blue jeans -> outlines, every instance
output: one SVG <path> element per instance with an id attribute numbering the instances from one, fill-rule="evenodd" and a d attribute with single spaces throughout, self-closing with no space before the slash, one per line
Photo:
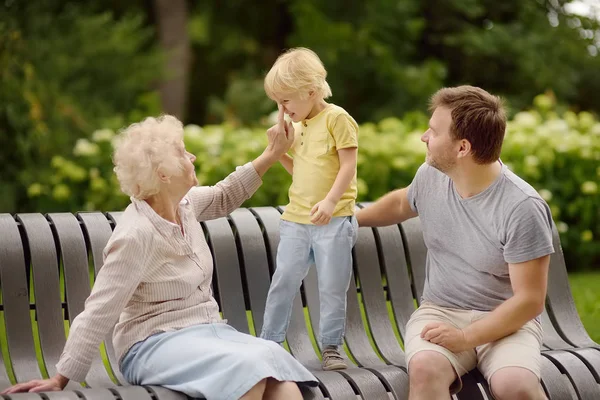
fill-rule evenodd
<path id="1" fill-rule="evenodd" d="M 318 342 L 323 346 L 342 344 L 345 327 L 346 311 L 346 295 L 352 274 L 352 249 L 357 239 L 358 227 L 355 217 L 333 217 L 329 224 L 321 226 L 295 223 L 284 220 L 280 221 L 280 240 L 277 256 L 277 267 L 272 279 L 268 295 L 264 318 L 264 324 L 261 334 L 262 338 L 282 343 L 289 325 L 293 300 L 310 267 L 314 263 L 317 271 L 320 302 L 320 316 Z"/>

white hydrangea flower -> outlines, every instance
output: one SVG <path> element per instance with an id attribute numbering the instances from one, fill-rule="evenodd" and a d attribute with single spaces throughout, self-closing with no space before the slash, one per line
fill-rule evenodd
<path id="1" fill-rule="evenodd" d="M 91 156 L 95 155 L 99 153 L 99 148 L 97 144 L 91 142 L 87 139 L 78 139 L 73 150 L 73 154 L 77 156 Z"/>
<path id="2" fill-rule="evenodd" d="M 112 139 L 115 135 L 113 131 L 109 129 L 101 129 L 93 132 L 92 137 L 93 142 L 111 141 Z"/>

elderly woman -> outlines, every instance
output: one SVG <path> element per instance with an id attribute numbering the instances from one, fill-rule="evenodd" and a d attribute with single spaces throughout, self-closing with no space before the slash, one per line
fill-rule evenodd
<path id="1" fill-rule="evenodd" d="M 285 124 L 280 110 L 278 124 L 268 130 L 269 145 L 259 157 L 236 170 L 214 187 L 199 187 L 194 167 L 195 157 L 184 148 L 182 124 L 172 116 L 149 118 L 130 126 L 121 133 L 114 154 L 115 171 L 123 191 L 131 196 L 131 203 L 124 212 L 104 251 L 104 263 L 82 313 L 74 319 L 55 377 L 15 385 L 3 393 L 27 391 L 37 392 L 63 389 L 69 380 L 83 381 L 101 342 L 116 320 L 113 341 L 123 376 L 132 384 L 163 386 L 196 397 L 211 399 L 302 399 L 298 384 L 317 385 L 314 376 L 277 344 L 238 332 L 222 320 L 210 287 L 213 269 L 212 258 L 198 221 L 226 216 L 252 195 L 262 183 L 261 177 L 290 147 L 294 139 L 293 127 Z"/>

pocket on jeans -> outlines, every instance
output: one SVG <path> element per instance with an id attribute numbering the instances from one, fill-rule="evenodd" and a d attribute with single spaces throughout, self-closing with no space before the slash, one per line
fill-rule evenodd
<path id="1" fill-rule="evenodd" d="M 348 217 L 350 224 L 350 237 L 351 237 L 353 241 L 353 245 L 355 244 L 357 240 L 359 227 L 358 226 L 357 220 L 355 216 L 350 216 Z"/>

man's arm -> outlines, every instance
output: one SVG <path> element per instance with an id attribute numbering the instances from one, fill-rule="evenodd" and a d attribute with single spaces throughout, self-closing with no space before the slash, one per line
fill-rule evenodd
<path id="1" fill-rule="evenodd" d="M 356 216 L 359 226 L 368 226 L 370 227 L 391 225 L 400 223 L 406 220 L 417 216 L 418 214 L 411 209 L 407 195 L 410 186 L 405 188 L 393 191 L 385 195 L 370 206 L 357 211 Z"/>
<path id="2" fill-rule="evenodd" d="M 513 291 L 513 296 L 504 302 L 485 317 L 460 330 L 456 328 L 443 323 L 432 323 L 425 326 L 421 334 L 422 338 L 431 342 L 445 347 L 454 352 L 459 352 L 472 349 L 480 345 L 496 341 L 517 331 L 529 321 L 544 311 L 550 256 L 547 255 L 536 259 L 516 264 L 509 264 L 509 274 Z"/>
<path id="3" fill-rule="evenodd" d="M 463 329 L 466 340 L 473 347 L 492 342 L 514 333 L 529 321 L 543 312 L 544 308 L 547 289 L 548 271 L 551 256 L 547 255 L 533 260 L 517 264 L 509 264 L 509 274 L 514 295 L 499 306 L 484 318 Z"/>

